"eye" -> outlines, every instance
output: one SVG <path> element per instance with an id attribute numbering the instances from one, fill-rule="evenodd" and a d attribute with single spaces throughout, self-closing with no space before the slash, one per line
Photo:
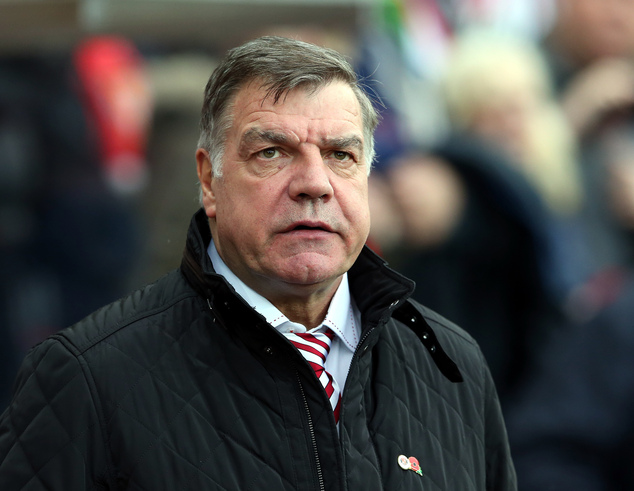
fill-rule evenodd
<path id="1" fill-rule="evenodd" d="M 334 151 L 332 155 L 333 155 L 334 159 L 340 161 L 346 161 L 350 159 L 351 159 L 351 155 L 347 152 L 341 151 Z"/>
<path id="2" fill-rule="evenodd" d="M 258 155 L 266 159 L 272 159 L 278 157 L 280 153 L 278 149 L 272 147 L 260 151 Z"/>

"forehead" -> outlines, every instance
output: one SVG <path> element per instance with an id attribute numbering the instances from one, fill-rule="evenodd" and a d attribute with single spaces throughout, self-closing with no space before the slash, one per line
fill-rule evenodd
<path id="1" fill-rule="evenodd" d="M 234 99 L 232 115 L 232 130 L 241 134 L 254 127 L 258 127 L 297 132 L 298 136 L 317 131 L 324 133 L 357 133 L 362 137 L 362 119 L 360 105 L 352 89 L 344 82 L 336 81 L 315 90 L 300 87 L 289 91 L 281 96 L 277 103 L 267 90 L 256 83 L 251 83 L 240 89 Z"/>

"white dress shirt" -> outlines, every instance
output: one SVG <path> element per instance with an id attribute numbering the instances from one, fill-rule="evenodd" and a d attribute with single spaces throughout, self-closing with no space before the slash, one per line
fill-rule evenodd
<path id="1" fill-rule="evenodd" d="M 326 359 L 325 368 L 330 373 L 337 383 L 341 392 L 343 391 L 353 354 L 360 340 L 360 313 L 350 294 L 347 273 L 346 273 L 333 297 L 324 320 L 322 324 L 311 331 L 318 332 L 330 328 L 336 335 L 333 339 L 330 351 Z M 269 301 L 249 287 L 232 272 L 220 257 L 212 239 L 207 251 L 217 274 L 222 275 L 241 297 L 276 329 L 282 334 L 291 333 L 302 333 L 307 331 L 306 327 L 301 324 L 292 322 Z"/>

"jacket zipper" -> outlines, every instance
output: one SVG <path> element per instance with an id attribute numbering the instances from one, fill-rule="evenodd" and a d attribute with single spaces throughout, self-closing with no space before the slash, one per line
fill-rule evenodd
<path id="1" fill-rule="evenodd" d="M 325 491 L 325 488 L 322 470 L 320 462 L 314 428 L 311 415 L 301 380 L 298 373 L 296 371 L 299 385 L 308 419 L 309 431 L 314 453 L 317 475 L 319 484 L 319 488 L 321 491 Z"/>
<path id="2" fill-rule="evenodd" d="M 365 341 L 374 330 L 376 328 L 372 327 L 366 333 L 361 339 L 357 345 L 347 373 L 346 378 L 347 382 L 350 372 L 353 365 L 360 356 L 360 349 Z M 343 418 L 343 412 L 345 407 L 342 402 L 340 417 L 340 422 Z"/>
<path id="3" fill-rule="evenodd" d="M 347 382 L 352 366 L 360 356 L 360 349 L 365 341 L 374 330 L 376 328 L 372 327 L 366 333 L 361 339 L 358 344 L 353 355 L 348 372 L 346 376 L 346 380 Z M 340 424 L 344 418 L 345 406 L 342 399 L 342 405 L 340 415 Z M 345 452 L 342 451 L 342 463 L 344 470 L 346 467 L 345 456 Z M 343 443 L 340 439 L 340 443 L 343 447 Z M 345 395 L 345 389 L 344 392 Z"/>

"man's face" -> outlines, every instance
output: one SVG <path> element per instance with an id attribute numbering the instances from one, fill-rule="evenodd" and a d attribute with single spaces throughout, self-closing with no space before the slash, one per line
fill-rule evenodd
<path id="1" fill-rule="evenodd" d="M 227 132 L 222 177 L 209 179 L 210 169 L 206 152 L 199 150 L 197 156 L 203 191 L 203 204 L 209 217 L 214 240 L 221 256 L 230 269 L 249 286 L 271 300 L 289 295 L 300 296 L 317 291 L 334 292 L 342 274 L 351 267 L 367 238 L 369 230 L 368 184 L 364 148 L 365 144 L 360 106 L 352 90 L 344 83 L 334 82 L 312 94 L 302 89 L 294 89 L 275 104 L 255 82 L 243 88 L 236 94 L 231 128 Z"/>

